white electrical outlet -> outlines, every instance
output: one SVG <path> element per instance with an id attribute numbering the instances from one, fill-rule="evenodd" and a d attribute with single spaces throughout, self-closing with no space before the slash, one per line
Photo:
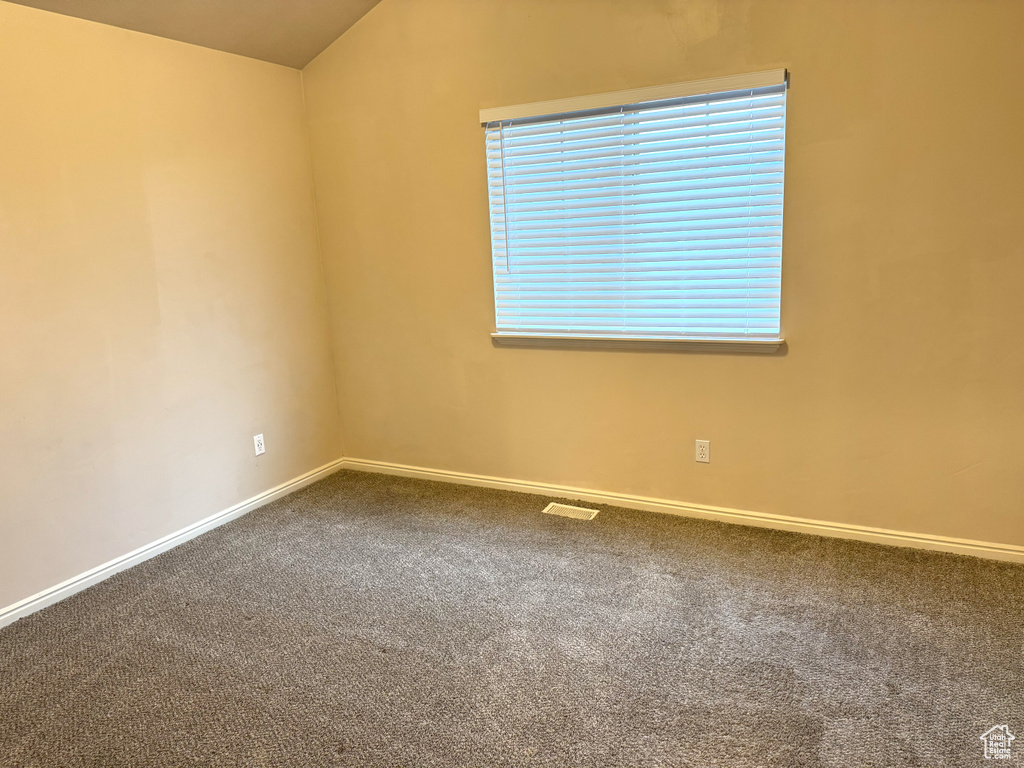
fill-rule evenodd
<path id="1" fill-rule="evenodd" d="M 263 434 L 258 434 L 253 437 L 254 446 L 255 450 L 255 455 L 259 456 L 265 453 L 265 449 L 264 438 Z"/>
<path id="2" fill-rule="evenodd" d="M 706 440 L 696 440 L 696 461 L 702 463 L 710 463 L 710 441 Z"/>

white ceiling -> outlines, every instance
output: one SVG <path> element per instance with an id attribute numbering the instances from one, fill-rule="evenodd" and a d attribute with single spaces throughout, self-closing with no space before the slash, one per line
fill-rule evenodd
<path id="1" fill-rule="evenodd" d="M 10 0 L 19 4 L 195 44 L 301 69 L 381 0 Z"/>

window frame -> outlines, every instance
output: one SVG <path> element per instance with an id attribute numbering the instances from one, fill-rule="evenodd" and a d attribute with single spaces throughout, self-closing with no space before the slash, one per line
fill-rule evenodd
<path id="1" fill-rule="evenodd" d="M 760 72 L 657 86 L 480 110 L 480 125 L 487 129 L 493 123 L 551 121 L 587 113 L 626 107 L 636 108 L 647 103 L 704 95 L 712 96 L 731 92 L 779 86 L 788 91 L 790 74 L 785 68 Z M 495 324 L 491 336 L 495 344 L 515 346 L 571 347 L 582 348 L 699 350 L 704 351 L 774 353 L 786 347 L 782 326 L 781 293 L 779 300 L 778 335 L 770 337 L 724 337 L 704 338 L 697 336 L 630 336 L 622 334 L 607 335 L 498 330 L 497 301 L 498 292 L 496 283 L 493 290 Z M 490 252 L 492 277 L 495 277 L 493 241 Z M 493 229 L 489 226 L 489 235 L 493 236 Z"/>

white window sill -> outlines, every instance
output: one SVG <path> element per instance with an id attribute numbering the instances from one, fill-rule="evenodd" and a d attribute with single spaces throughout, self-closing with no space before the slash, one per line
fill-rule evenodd
<path id="1" fill-rule="evenodd" d="M 672 338 L 652 337 L 592 336 L 496 332 L 491 334 L 495 344 L 506 346 L 616 349 L 668 350 L 677 351 L 751 353 L 768 354 L 776 353 L 785 346 L 784 338 L 760 339 L 738 338 Z"/>

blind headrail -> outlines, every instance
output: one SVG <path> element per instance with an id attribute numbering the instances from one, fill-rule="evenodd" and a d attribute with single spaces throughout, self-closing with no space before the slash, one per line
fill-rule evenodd
<path id="1" fill-rule="evenodd" d="M 788 74 L 786 69 L 775 69 L 760 72 L 736 75 L 597 94 L 479 110 L 479 116 L 482 126 L 494 122 L 599 109 L 627 104 L 634 104 L 699 95 L 768 87 L 787 83 Z"/>

